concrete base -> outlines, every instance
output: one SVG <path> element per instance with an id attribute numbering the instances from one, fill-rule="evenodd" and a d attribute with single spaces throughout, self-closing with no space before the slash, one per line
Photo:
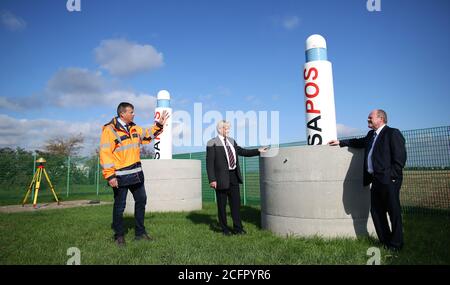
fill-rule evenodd
<path id="1" fill-rule="evenodd" d="M 374 228 L 370 215 L 370 191 L 368 187 L 363 187 L 362 176 L 362 171 L 364 156 L 363 150 L 326 146 L 300 146 L 280 148 L 277 155 L 273 156 L 272 150 L 262 156 L 260 162 L 261 207 L 262 227 L 280 235 L 338 237 L 353 237 L 371 234 L 375 234 Z"/>
<path id="2" fill-rule="evenodd" d="M 147 198 L 146 212 L 175 212 L 201 210 L 202 206 L 201 175 L 201 160 L 176 159 L 168 160 L 159 160 L 151 159 L 141 161 L 145 178 L 145 186 Z M 125 214 L 134 214 L 134 201 L 133 196 L 129 191 L 127 198 Z"/>

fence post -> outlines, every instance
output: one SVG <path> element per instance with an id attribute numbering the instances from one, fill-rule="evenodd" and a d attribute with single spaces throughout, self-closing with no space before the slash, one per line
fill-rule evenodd
<path id="1" fill-rule="evenodd" d="M 99 194 L 99 164 L 100 166 L 99 155 L 98 158 L 97 166 L 96 181 L 96 187 L 97 197 Z"/>
<path id="2" fill-rule="evenodd" d="M 70 196 L 69 195 L 69 189 L 70 173 L 70 155 L 68 156 L 67 169 L 67 182 L 66 193 L 66 197 Z"/>
<path id="3" fill-rule="evenodd" d="M 97 183 L 97 177 L 98 165 L 96 165 L 92 167 L 95 168 L 95 171 L 93 175 L 94 179 L 94 185 L 92 186 L 96 187 Z"/>
<path id="4" fill-rule="evenodd" d="M 33 152 L 33 179 L 36 171 L 36 152 Z M 31 195 L 33 195 L 30 197 L 34 197 L 34 188 L 36 187 L 32 187 L 32 191 Z"/>
<path id="5" fill-rule="evenodd" d="M 244 207 L 247 203 L 246 194 L 246 159 L 247 158 L 243 157 L 243 186 L 244 202 L 243 200 Z"/>
<path id="6" fill-rule="evenodd" d="M 36 169 L 36 152 L 33 152 L 33 177 L 34 177 Z"/>

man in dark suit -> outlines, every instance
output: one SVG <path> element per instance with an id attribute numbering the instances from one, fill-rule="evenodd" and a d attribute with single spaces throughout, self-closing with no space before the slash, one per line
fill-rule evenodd
<path id="1" fill-rule="evenodd" d="M 402 221 L 400 199 L 400 190 L 402 183 L 402 171 L 406 161 L 405 139 L 399 130 L 386 125 L 388 120 L 386 112 L 380 109 L 376 109 L 369 114 L 368 121 L 368 127 L 372 129 L 364 138 L 345 140 L 341 141 L 335 140 L 329 142 L 330 145 L 335 145 L 346 146 L 365 149 L 364 172 L 363 182 L 365 186 L 372 183 L 371 190 L 371 216 L 380 242 L 388 249 L 395 251 L 400 250 L 403 246 L 403 236 Z M 392 230 L 389 227 L 386 213 L 389 214 Z"/>
<path id="2" fill-rule="evenodd" d="M 239 163 L 238 155 L 249 157 L 257 156 L 262 152 L 268 151 L 266 147 L 248 150 L 240 147 L 233 139 L 229 137 L 230 124 L 222 120 L 217 123 L 218 136 L 208 141 L 207 145 L 206 160 L 206 165 L 209 182 L 211 187 L 215 189 L 218 209 L 218 219 L 224 235 L 232 235 L 227 225 L 226 210 L 227 199 L 228 197 L 233 223 L 233 232 L 236 234 L 245 234 L 246 232 L 242 225 L 240 217 L 240 191 L 239 184 L 242 184 L 242 178 Z"/>

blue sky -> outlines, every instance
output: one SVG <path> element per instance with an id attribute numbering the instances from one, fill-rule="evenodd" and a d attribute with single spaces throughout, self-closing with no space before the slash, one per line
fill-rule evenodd
<path id="1" fill-rule="evenodd" d="M 312 34 L 322 34 L 327 41 L 329 59 L 333 65 L 334 86 L 338 134 L 342 136 L 365 133 L 367 115 L 373 108 L 383 108 L 389 113 L 389 125 L 404 130 L 448 125 L 450 121 L 450 70 L 450 1 L 442 0 L 420 1 L 381 0 L 381 12 L 368 12 L 365 0 L 327 1 L 240 0 L 222 1 L 151 1 L 81 0 L 81 12 L 67 12 L 65 0 L 32 1 L 18 0 L 1 0 L 0 6 L 0 146 L 36 148 L 47 139 L 57 135 L 66 136 L 81 132 L 86 138 L 86 144 L 97 144 L 102 125 L 113 118 L 118 101 L 129 100 L 136 106 L 136 122 L 145 126 L 151 123 L 156 93 L 164 88 L 171 92 L 173 109 L 192 113 L 194 103 L 203 103 L 203 111 L 216 110 L 225 115 L 225 111 L 279 111 L 279 126 L 280 143 L 306 140 L 302 71 L 305 60 L 304 50 L 306 38 Z M 204 150 L 204 146 L 174 148 L 175 153 Z"/>

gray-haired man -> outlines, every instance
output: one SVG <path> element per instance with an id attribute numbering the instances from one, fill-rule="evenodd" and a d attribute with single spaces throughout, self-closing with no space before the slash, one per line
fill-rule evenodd
<path id="1" fill-rule="evenodd" d="M 230 235 L 231 233 L 227 225 L 226 210 L 227 198 L 229 201 L 233 223 L 233 232 L 236 234 L 244 234 L 246 233 L 242 225 L 240 217 L 240 191 L 239 184 L 242 184 L 242 178 L 239 163 L 238 155 L 249 157 L 256 156 L 263 152 L 267 151 L 266 147 L 248 150 L 240 147 L 233 139 L 229 137 L 230 125 L 227 121 L 220 120 L 217 125 L 218 136 L 208 141 L 206 156 L 206 165 L 208 177 L 210 183 L 210 187 L 214 188 L 216 192 L 218 211 L 218 219 L 224 235 Z"/>

